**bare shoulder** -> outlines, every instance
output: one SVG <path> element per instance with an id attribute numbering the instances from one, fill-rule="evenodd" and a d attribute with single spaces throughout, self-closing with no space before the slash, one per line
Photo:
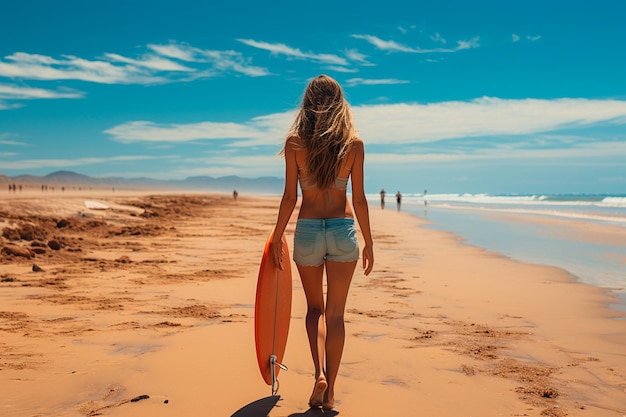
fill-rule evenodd
<path id="1" fill-rule="evenodd" d="M 364 143 L 362 139 L 358 137 L 357 137 L 353 140 L 351 148 L 351 150 L 354 154 L 359 155 L 363 155 L 364 153 Z"/>
<path id="2" fill-rule="evenodd" d="M 301 139 L 297 136 L 291 136 L 286 139 L 286 147 L 288 146 L 293 148 L 296 149 L 301 148 L 303 145 Z"/>
<path id="3" fill-rule="evenodd" d="M 295 152 L 301 149 L 302 149 L 301 140 L 296 136 L 291 136 L 286 139 L 284 148 L 284 152 L 286 153 L 290 153 Z"/>

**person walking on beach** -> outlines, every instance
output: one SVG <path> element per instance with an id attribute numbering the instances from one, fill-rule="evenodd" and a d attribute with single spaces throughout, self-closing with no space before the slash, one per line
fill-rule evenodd
<path id="1" fill-rule="evenodd" d="M 385 197 L 386 193 L 384 189 L 381 189 L 380 194 L 380 201 L 381 209 L 384 209 L 385 205 Z"/>
<path id="2" fill-rule="evenodd" d="M 396 194 L 397 208 L 398 212 L 399 210 L 400 212 L 401 206 L 402 195 L 400 191 L 399 190 Z"/>
<path id="3" fill-rule="evenodd" d="M 274 263 L 282 269 L 283 258 L 281 238 L 297 202 L 298 181 L 302 192 L 302 199 L 295 231 L 293 257 L 298 269 L 307 301 L 306 328 L 315 371 L 315 384 L 308 403 L 311 408 L 333 409 L 335 402 L 335 385 L 345 342 L 344 313 L 349 287 L 360 255 L 354 219 L 347 197 L 347 184 L 350 177 L 352 185 L 352 205 L 365 242 L 362 252 L 362 262 L 365 275 L 371 273 L 374 263 L 373 242 L 370 228 L 368 206 L 364 190 L 364 146 L 362 140 L 356 136 L 350 107 L 344 97 L 341 86 L 331 77 L 320 75 L 311 80 L 305 91 L 302 103 L 281 152 L 285 159 L 286 169 L 285 186 L 277 218 L 271 249 Z M 326 298 L 324 298 L 323 280 L 324 270 L 327 278 Z"/>

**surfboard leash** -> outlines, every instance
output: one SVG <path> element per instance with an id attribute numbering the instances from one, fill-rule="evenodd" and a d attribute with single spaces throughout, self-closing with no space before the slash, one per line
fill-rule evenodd
<path id="1" fill-rule="evenodd" d="M 283 364 L 277 362 L 277 357 L 273 353 L 270 357 L 270 367 L 272 382 L 272 395 L 277 395 L 280 385 L 278 380 L 276 376 L 276 366 L 277 366 L 286 371 L 289 369 Z"/>
<path id="2" fill-rule="evenodd" d="M 273 333 L 272 348 L 272 352 L 269 363 L 272 382 L 271 391 L 272 389 L 272 395 L 277 395 L 278 390 L 280 385 L 276 375 L 276 366 L 277 366 L 286 371 L 289 369 L 286 366 L 278 362 L 275 353 L 276 330 L 277 326 L 277 320 L 278 308 L 279 298 L 278 300 L 279 292 L 279 286 L 280 270 L 281 269 L 277 268 L 276 273 L 276 282 L 275 305 L 274 324 Z"/>

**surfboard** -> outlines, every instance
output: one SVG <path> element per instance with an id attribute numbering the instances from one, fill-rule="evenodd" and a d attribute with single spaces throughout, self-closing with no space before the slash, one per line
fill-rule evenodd
<path id="1" fill-rule="evenodd" d="M 282 363 L 287 341 L 291 314 L 292 292 L 292 283 L 291 266 L 288 247 L 283 235 L 282 239 L 283 261 L 283 271 L 274 264 L 270 250 L 274 231 L 272 230 L 265 245 L 261 261 L 257 283 L 255 306 L 255 339 L 257 359 L 261 374 L 265 382 L 272 387 L 272 395 L 276 394 L 278 387 L 277 377 L 281 369 L 287 369 Z"/>

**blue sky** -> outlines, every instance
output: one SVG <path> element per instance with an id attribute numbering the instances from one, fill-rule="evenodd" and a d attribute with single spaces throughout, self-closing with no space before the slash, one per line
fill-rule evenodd
<path id="1" fill-rule="evenodd" d="M 283 176 L 283 161 L 276 156 L 308 80 L 321 72 L 335 77 L 342 85 L 354 111 L 356 127 L 366 144 L 366 188 L 370 193 L 380 189 L 438 193 L 626 193 L 626 1 L 603 1 L 317 1 L 313 2 L 205 1 L 22 1 L 3 4 L 0 23 L 0 174 L 46 174 L 58 170 L 69 170 L 97 177 L 115 176 L 178 179 L 194 176 Z"/>

